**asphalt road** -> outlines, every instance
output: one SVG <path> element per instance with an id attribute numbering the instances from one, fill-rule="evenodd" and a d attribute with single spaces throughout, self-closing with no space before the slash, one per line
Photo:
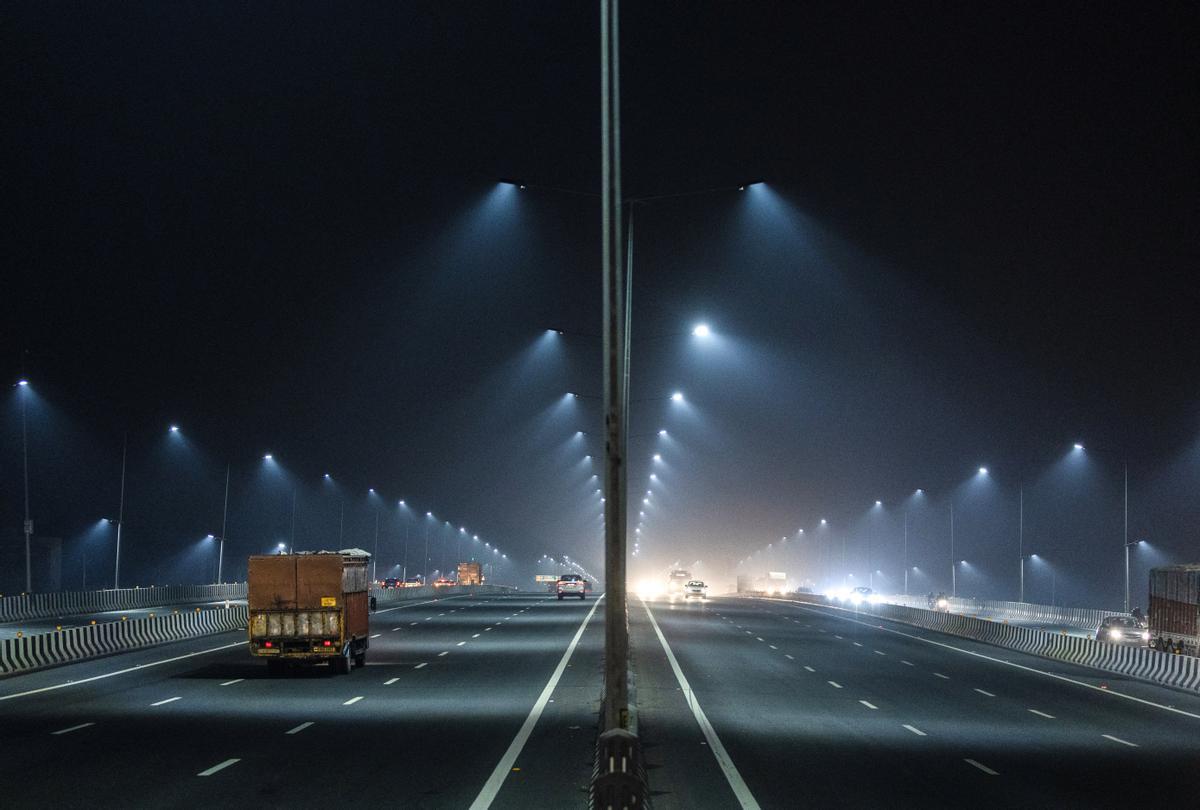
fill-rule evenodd
<path id="1" fill-rule="evenodd" d="M 0 640 L 17 636 L 18 632 L 27 636 L 75 627 L 112 622 L 144 618 L 152 614 L 161 616 L 174 612 L 191 612 L 197 610 L 225 609 L 226 599 L 209 602 L 173 603 L 142 608 L 95 612 L 34 619 L 27 619 L 0 623 Z M 234 599 L 227 602 L 232 605 L 245 604 L 246 599 Z"/>
<path id="2" fill-rule="evenodd" d="M 640 599 L 631 606 L 631 624 L 640 706 L 639 720 L 656 808 L 737 807 L 1001 807 L 1006 808 L 1193 807 L 1200 791 L 1200 697 L 892 623 L 780 600 L 717 598 L 704 603 L 652 602 L 648 606 L 678 666 L 677 674 Z"/>
<path id="3" fill-rule="evenodd" d="M 373 634 L 366 667 L 338 677 L 322 666 L 287 677 L 268 677 L 265 662 L 249 659 L 242 633 L 223 634 L 0 680 L 0 803 L 5 807 L 297 807 L 350 805 L 438 808 L 495 807 L 586 807 L 602 673 L 603 617 L 594 600 L 560 602 L 546 595 L 460 596 L 381 609 L 370 620 Z"/>

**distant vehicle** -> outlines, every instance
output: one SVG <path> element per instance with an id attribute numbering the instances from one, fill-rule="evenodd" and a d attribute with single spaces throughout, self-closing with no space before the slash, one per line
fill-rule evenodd
<path id="1" fill-rule="evenodd" d="M 462 562 L 458 564 L 457 583 L 464 585 L 481 585 L 483 581 L 482 564 L 478 562 Z"/>
<path id="2" fill-rule="evenodd" d="M 707 591 L 707 585 L 703 581 L 697 580 L 691 580 L 686 583 L 684 590 L 685 599 L 695 598 L 706 599 Z"/>
<path id="3" fill-rule="evenodd" d="M 687 582 L 692 578 L 687 570 L 677 569 L 670 572 L 668 578 L 667 589 L 668 595 L 679 594 L 683 592 Z"/>
<path id="4" fill-rule="evenodd" d="M 950 600 L 944 593 L 940 593 L 935 597 L 931 596 L 929 602 L 930 600 L 929 609 L 942 612 L 949 612 L 950 608 Z"/>
<path id="5" fill-rule="evenodd" d="M 874 596 L 874 592 L 872 588 L 865 586 L 859 586 L 850 591 L 848 598 L 851 603 L 857 605 L 863 602 L 872 601 L 872 597 Z"/>
<path id="6" fill-rule="evenodd" d="M 395 578 L 387 578 L 382 582 L 382 587 L 386 589 L 392 589 L 402 587 L 401 579 Z"/>
<path id="7" fill-rule="evenodd" d="M 1097 641 L 1123 645 L 1146 646 L 1151 638 L 1150 631 L 1143 628 L 1136 619 L 1123 616 L 1107 616 L 1103 621 L 1097 633 Z"/>
<path id="8" fill-rule="evenodd" d="M 433 583 L 434 587 L 445 587 L 455 585 L 454 581 L 444 577 L 439 578 Z"/>
<path id="9" fill-rule="evenodd" d="M 266 658 L 269 673 L 279 674 L 287 663 L 299 664 L 330 663 L 334 672 L 349 673 L 351 665 L 363 667 L 369 643 L 368 553 L 356 549 L 343 552 L 326 552 L 250 556 L 248 563 L 248 647 L 252 656 Z"/>
<path id="10" fill-rule="evenodd" d="M 1200 655 L 1200 563 L 1158 567 L 1151 570 L 1149 580 L 1149 608 L 1148 621 L 1152 647 L 1161 651 L 1195 656 Z"/>
<path id="11" fill-rule="evenodd" d="M 424 581 L 422 577 L 418 575 L 418 576 L 411 577 L 403 582 L 403 587 L 411 588 L 414 587 L 421 587 L 424 585 Z"/>
<path id="12" fill-rule="evenodd" d="M 574 574 L 562 574 L 556 583 L 556 591 L 557 597 L 560 601 L 566 596 L 578 596 L 581 600 L 586 598 L 586 582 L 580 575 Z"/>

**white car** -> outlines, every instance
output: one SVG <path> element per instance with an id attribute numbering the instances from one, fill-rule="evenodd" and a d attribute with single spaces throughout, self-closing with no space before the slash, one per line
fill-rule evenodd
<path id="1" fill-rule="evenodd" d="M 692 580 L 687 582 L 683 590 L 685 599 L 689 599 L 694 597 L 702 599 L 706 599 L 707 590 L 707 586 L 703 581 L 697 580 Z"/>
<path id="2" fill-rule="evenodd" d="M 586 598 L 586 585 L 585 581 L 581 576 L 573 574 L 565 574 L 560 576 L 556 584 L 557 600 L 561 600 L 566 596 L 578 596 L 581 600 Z"/>

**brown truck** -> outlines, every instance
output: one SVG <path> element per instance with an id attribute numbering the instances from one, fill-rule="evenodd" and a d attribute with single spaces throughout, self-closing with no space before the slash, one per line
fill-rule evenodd
<path id="1" fill-rule="evenodd" d="M 1200 656 L 1200 564 L 1159 566 L 1150 571 L 1149 586 L 1149 629 L 1151 636 L 1150 645 L 1161 651 Z"/>
<path id="2" fill-rule="evenodd" d="M 358 667 L 363 667 L 369 642 L 368 595 L 369 583 L 367 554 L 356 549 L 348 551 L 253 556 L 249 558 L 248 573 L 249 648 L 252 656 L 267 658 L 269 672 L 280 673 L 287 664 L 309 664 L 329 662 L 335 673 L 349 673 L 351 661 Z"/>
<path id="3" fill-rule="evenodd" d="M 482 585 L 483 580 L 481 563 L 477 562 L 460 562 L 458 565 L 458 571 L 457 584 L 461 586 L 469 585 L 474 586 Z"/>

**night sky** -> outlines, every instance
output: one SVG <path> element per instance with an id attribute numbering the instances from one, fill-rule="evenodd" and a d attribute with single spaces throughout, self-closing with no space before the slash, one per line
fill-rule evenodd
<path id="1" fill-rule="evenodd" d="M 111 538 L 95 522 L 117 511 L 122 435 L 130 437 L 123 565 L 126 583 L 212 580 L 211 553 L 199 539 L 220 529 L 225 464 L 232 466 L 226 577 L 291 533 L 291 492 L 297 492 L 296 548 L 334 547 L 344 503 L 343 544 L 372 547 L 376 507 L 382 509 L 381 563 L 399 563 L 407 529 L 412 563 L 427 511 L 500 547 L 514 562 L 509 576 L 524 583 L 541 554 L 567 554 L 601 570 L 600 505 L 587 476 L 599 470 L 600 392 L 600 215 L 599 192 L 599 17 L 595 3 L 10 3 L 3 28 L 3 374 L 28 380 L 31 510 L 39 534 L 64 539 L 63 587 L 79 587 L 86 548 L 90 588 L 111 575 Z M 1197 24 L 1191 5 L 755 3 L 625 3 L 622 9 L 623 184 L 629 198 L 713 189 L 712 193 L 636 205 L 630 491 L 640 499 L 651 471 L 658 475 L 632 576 L 655 575 L 679 559 L 723 586 L 737 560 L 787 535 L 792 558 L 750 564 L 799 567 L 847 542 L 845 571 L 865 576 L 867 537 L 886 586 L 900 577 L 902 510 L 917 486 L 927 502 L 910 506 L 910 563 L 921 568 L 915 591 L 949 588 L 948 512 L 956 509 L 956 556 L 971 563 L 959 592 L 1015 598 L 1019 486 L 1024 489 L 1026 546 L 1054 564 L 1058 602 L 1117 607 L 1122 594 L 1122 467 L 1130 467 L 1130 539 L 1148 538 L 1137 564 L 1200 561 L 1200 340 L 1197 336 Z M 21 545 L 21 392 L 12 387 L 0 415 L 0 542 Z M 1026 596 L 1050 601 L 1043 570 Z M 701 320 L 715 332 L 707 342 L 689 335 Z"/>

